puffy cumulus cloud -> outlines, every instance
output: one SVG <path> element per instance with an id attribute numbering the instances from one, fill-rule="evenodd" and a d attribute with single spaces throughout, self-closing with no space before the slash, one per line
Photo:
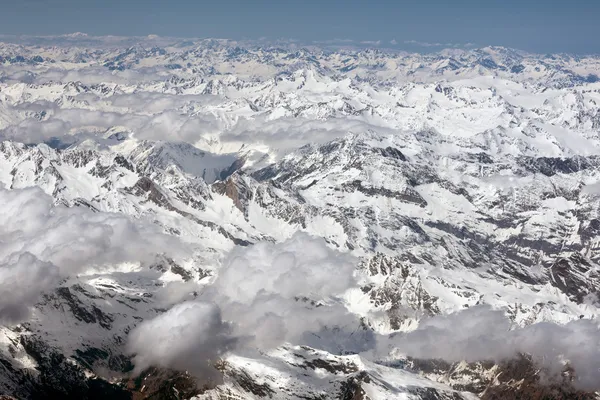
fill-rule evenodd
<path id="1" fill-rule="evenodd" d="M 80 270 L 82 263 L 89 267 L 100 266 L 108 264 L 129 261 L 151 261 L 157 252 L 165 251 L 172 247 L 183 252 L 183 246 L 173 237 L 160 234 L 152 224 L 137 223 L 121 214 L 94 212 L 84 208 L 70 208 L 53 205 L 52 198 L 37 187 L 18 190 L 0 190 L 0 202 L 5 205 L 4 212 L 0 214 L 2 245 L 0 249 L 0 256 L 6 257 L 17 252 L 29 252 L 42 260 L 51 262 L 59 267 L 62 273 L 68 274 Z"/>
<path id="2" fill-rule="evenodd" d="M 401 352 L 412 357 L 426 359 L 443 359 L 447 361 L 476 361 L 489 360 L 500 361 L 513 358 L 520 353 L 529 354 L 552 375 L 560 373 L 567 361 L 574 368 L 576 375 L 575 385 L 583 389 L 592 390 L 600 390 L 600 327 L 598 321 L 581 319 L 562 325 L 546 322 L 533 324 L 522 328 L 514 326 L 501 310 L 493 310 L 487 306 L 477 306 L 464 311 L 444 316 L 436 316 L 422 321 L 416 330 L 381 340 L 382 351 L 386 352 L 395 347 Z"/>
<path id="3" fill-rule="evenodd" d="M 511 324 L 502 311 L 495 311 L 486 306 L 468 308 L 464 311 L 444 316 L 436 316 L 422 321 L 417 329 L 405 334 L 398 334 L 391 337 L 391 342 L 382 341 L 382 343 L 392 344 L 404 353 L 414 357 L 428 359 L 439 358 L 449 361 L 476 361 L 485 359 L 489 357 L 496 359 L 497 355 L 492 353 L 494 349 L 492 345 L 499 335 L 505 335 L 511 329 Z M 490 330 L 494 331 L 494 335 L 489 335 Z M 505 353 L 501 349 L 500 354 Z"/>
<path id="4" fill-rule="evenodd" d="M 166 313 L 152 320 L 145 321 L 132 331 L 129 338 L 130 348 L 141 368 L 153 365 L 204 372 L 202 365 L 234 347 L 238 351 L 273 348 L 285 342 L 302 343 L 322 331 L 357 324 L 356 318 L 349 314 L 339 296 L 356 284 L 353 274 L 357 263 L 353 256 L 330 249 L 323 239 L 299 233 L 282 243 L 259 243 L 250 247 L 236 248 L 225 259 L 213 284 L 194 301 L 178 304 Z M 325 343 L 309 342 L 313 345 L 332 346 L 330 342 L 345 336 L 338 330 L 334 335 L 330 335 Z M 196 373 L 200 378 L 205 375 Z"/>
<path id="5" fill-rule="evenodd" d="M 335 294 L 342 293 L 354 284 L 353 272 L 356 262 L 352 256 L 334 251 L 328 247 L 323 239 L 315 238 L 303 233 L 299 233 L 282 243 L 272 243 L 264 242 L 248 248 L 239 247 L 233 250 L 228 256 L 213 286 L 218 293 L 232 302 L 247 303 L 263 295 L 276 294 L 282 298 L 291 299 L 302 296 L 320 299 Z"/>
<path id="6" fill-rule="evenodd" d="M 299 233 L 281 243 L 259 243 L 251 247 L 234 249 L 225 259 L 214 282 L 194 300 L 181 303 L 165 314 L 141 324 L 134 330 L 130 339 L 130 347 L 141 369 L 153 365 L 190 370 L 201 378 L 206 376 L 210 363 L 229 351 L 244 352 L 253 349 L 267 350 L 285 343 L 304 344 L 330 351 L 367 351 L 377 341 L 377 351 L 371 354 L 375 357 L 389 354 L 392 349 L 416 358 L 458 361 L 507 360 L 523 353 L 529 354 L 551 374 L 559 374 L 567 360 L 576 371 L 576 386 L 586 389 L 598 389 L 600 380 L 600 329 L 597 322 L 589 320 L 577 320 L 564 325 L 539 323 L 522 328 L 516 327 L 502 311 L 485 306 L 473 307 L 458 313 L 424 319 L 416 330 L 385 337 L 358 328 L 358 317 L 349 313 L 340 297 L 346 290 L 358 285 L 354 277 L 356 261 L 351 255 L 330 249 L 323 240 Z M 188 299 L 194 287 L 187 284 L 179 284 L 164 292 L 162 302 L 171 303 Z"/>
<path id="7" fill-rule="evenodd" d="M 58 268 L 51 263 L 41 261 L 36 257 L 29 253 L 21 253 L 11 257 L 0 265 L 0 321 L 19 321 L 25 319 L 29 313 L 29 306 L 36 302 L 40 293 L 50 290 L 56 286 L 60 281 L 60 274 Z"/>
<path id="8" fill-rule="evenodd" d="M 235 341 L 230 334 L 230 326 L 222 320 L 220 310 L 216 305 L 210 303 L 196 302 L 185 302 L 175 306 L 163 314 L 141 324 L 129 334 L 128 346 L 130 351 L 136 354 L 134 359 L 135 365 L 134 373 L 139 373 L 149 367 L 158 365 L 179 370 L 185 370 L 190 372 L 206 381 L 218 381 L 219 374 L 211 366 Z"/>
<path id="9" fill-rule="evenodd" d="M 187 253 L 184 245 L 173 237 L 161 234 L 152 224 L 134 221 L 120 214 L 96 212 L 79 207 L 71 208 L 53 205 L 52 198 L 38 188 L 14 190 L 0 189 L 0 202 L 3 206 L 0 216 L 0 321 L 17 322 L 26 317 L 28 308 L 33 305 L 41 293 L 53 289 L 62 278 L 87 270 L 125 262 L 150 262 L 158 251 L 183 256 Z"/>
<path id="10" fill-rule="evenodd" d="M 260 243 L 249 248 L 238 248 L 231 252 L 220 271 L 209 296 L 222 306 L 223 315 L 226 320 L 233 321 L 236 334 L 250 340 L 255 346 L 269 348 L 280 344 L 285 341 L 301 341 L 306 332 L 316 332 L 326 326 L 330 327 L 346 324 L 351 319 L 341 301 L 337 297 L 356 284 L 353 274 L 357 263 L 353 256 L 332 250 L 328 247 L 323 239 L 312 237 L 302 233 L 298 233 L 283 243 Z"/>

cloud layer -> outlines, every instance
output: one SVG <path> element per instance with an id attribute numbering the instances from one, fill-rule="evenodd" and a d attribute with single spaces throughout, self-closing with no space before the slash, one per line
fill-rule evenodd
<path id="1" fill-rule="evenodd" d="M 415 331 L 390 336 L 361 334 L 355 338 L 361 343 L 353 343 L 348 339 L 357 333 L 358 317 L 348 312 L 338 295 L 357 285 L 354 278 L 356 261 L 351 256 L 329 249 L 322 240 L 298 233 L 291 239 L 279 244 L 261 243 L 251 247 L 235 249 L 225 261 L 215 281 L 197 300 L 177 305 L 165 314 L 140 324 L 130 336 L 130 351 L 136 354 L 135 363 L 145 368 L 151 365 L 185 369 L 205 378 L 210 364 L 229 351 L 243 352 L 255 349 L 268 350 L 284 343 L 305 344 L 331 351 L 365 351 L 377 340 L 377 352 L 362 353 L 366 357 L 385 358 L 393 351 L 419 359 L 443 359 L 450 362 L 493 360 L 497 362 L 514 358 L 521 353 L 529 354 L 552 376 L 558 376 L 567 362 L 576 370 L 575 385 L 582 389 L 597 390 L 600 379 L 600 326 L 594 320 L 578 320 L 566 324 L 538 323 L 522 328 L 514 325 L 501 310 L 494 310 L 487 306 L 477 306 L 458 313 L 424 319 Z"/>
<path id="2" fill-rule="evenodd" d="M 185 302 L 175 306 L 165 313 L 141 324 L 129 334 L 129 350 L 136 354 L 135 361 L 136 372 L 138 373 L 149 367 L 158 365 L 179 370 L 186 370 L 207 381 L 218 382 L 218 374 L 216 370 L 211 364 L 236 343 L 230 332 L 230 326 L 223 322 L 219 308 L 215 304 L 200 302 Z"/>
<path id="3" fill-rule="evenodd" d="M 99 268 L 124 262 L 149 262 L 159 252 L 186 254 L 184 247 L 175 238 L 161 234 L 153 225 L 133 220 L 121 214 L 94 212 L 80 207 L 70 208 L 53 205 L 52 198 L 37 187 L 17 190 L 0 190 L 0 204 L 4 205 L 0 217 L 0 321 L 4 323 L 15 323 L 27 318 L 30 308 L 38 300 L 41 293 L 52 290 L 63 278 L 77 274 L 89 268 Z"/>
<path id="4" fill-rule="evenodd" d="M 285 342 L 302 343 L 307 336 L 328 328 L 355 322 L 355 318 L 349 314 L 338 296 L 356 284 L 353 275 L 356 261 L 352 256 L 329 249 L 322 239 L 299 233 L 282 243 L 259 243 L 248 248 L 236 248 L 225 260 L 214 283 L 195 301 L 181 303 L 159 317 L 142 323 L 129 335 L 129 349 L 135 356 L 135 363 L 143 368 L 152 365 L 158 365 L 170 368 L 183 368 L 194 372 L 200 377 L 204 377 L 206 365 L 229 350 L 271 349 Z"/>
<path id="5" fill-rule="evenodd" d="M 486 360 L 502 361 L 516 357 L 519 353 L 532 355 L 537 364 L 548 369 L 550 375 L 557 376 L 563 369 L 567 361 L 574 369 L 577 377 L 574 383 L 577 387 L 588 390 L 596 390 L 600 388 L 600 326 L 596 320 L 576 320 L 563 325 L 546 322 L 537 323 L 521 328 L 514 326 L 503 311 L 493 310 L 487 306 L 476 306 L 461 312 L 444 316 L 438 316 L 422 321 L 417 329 L 408 333 L 395 335 L 390 338 L 381 339 L 380 345 L 386 354 L 392 347 L 407 355 L 422 359 L 441 359 L 451 362 L 466 360 L 470 362 Z"/>

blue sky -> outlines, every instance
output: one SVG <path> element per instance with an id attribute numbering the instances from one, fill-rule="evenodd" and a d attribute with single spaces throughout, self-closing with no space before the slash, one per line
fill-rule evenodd
<path id="1" fill-rule="evenodd" d="M 380 45 L 391 46 L 390 41 L 395 39 L 396 47 L 421 47 L 407 42 L 458 44 L 474 43 L 478 46 L 499 45 L 543 53 L 551 52 L 600 53 L 600 0 L 544 1 L 491 0 L 487 1 L 466 0 L 450 1 L 437 0 L 408 1 L 307 0 L 303 1 L 239 0 L 170 0 L 0 0 L 0 34 L 54 35 L 79 31 L 94 35 L 123 35 L 127 36 L 152 34 L 183 37 L 212 37 L 236 39 L 267 37 L 271 39 L 291 38 L 306 42 L 318 40 L 349 39 L 356 41 L 380 41 Z M 435 45 L 423 49 L 436 49 Z"/>

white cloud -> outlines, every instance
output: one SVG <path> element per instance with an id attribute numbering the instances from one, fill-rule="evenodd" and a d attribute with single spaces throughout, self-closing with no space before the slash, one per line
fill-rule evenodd
<path id="1" fill-rule="evenodd" d="M 444 42 L 446 43 L 436 42 L 429 42 L 413 40 L 406 40 L 402 43 L 406 44 L 423 47 L 444 47 L 448 48 L 453 47 L 464 47 L 466 48 L 476 46 L 472 43 L 465 43 L 467 44 L 460 43 Z"/>
<path id="2" fill-rule="evenodd" d="M 313 120 L 305 118 L 281 118 L 273 120 L 267 120 L 261 116 L 251 120 L 240 122 L 235 126 L 220 135 L 220 142 L 225 143 L 258 143 L 265 144 L 273 150 L 283 154 L 296 149 L 308 143 L 324 143 L 345 136 L 350 132 L 357 133 L 366 132 L 374 129 L 383 134 L 397 134 L 397 131 L 379 126 L 375 126 L 361 119 L 337 118 L 332 117 L 325 120 Z"/>
<path id="3" fill-rule="evenodd" d="M 228 256 L 213 286 L 214 298 L 222 307 L 224 318 L 235 322 L 235 332 L 241 336 L 253 336 L 252 340 L 259 347 L 273 347 L 285 341 L 297 341 L 306 332 L 315 332 L 327 325 L 336 325 L 346 318 L 345 309 L 331 297 L 338 295 L 356 284 L 352 275 L 357 261 L 351 256 L 331 250 L 322 239 L 318 239 L 299 233 L 281 244 L 260 243 L 249 248 L 238 248 Z M 317 307 L 310 302 L 326 301 L 328 306 Z"/>
<path id="4" fill-rule="evenodd" d="M 60 276 L 59 269 L 51 263 L 42 261 L 30 253 L 25 252 L 15 255 L 9 258 L 0 264 L 0 322 L 16 322 L 25 319 L 29 313 L 29 307 L 37 301 L 40 293 L 51 290 L 59 284 L 60 280 Z"/>
<path id="5" fill-rule="evenodd" d="M 365 40 L 367 41 L 361 41 L 360 44 L 371 46 L 378 46 L 382 43 L 381 42 L 380 40 L 375 41 L 371 41 Z"/>
<path id="6" fill-rule="evenodd" d="M 210 365 L 215 361 L 236 342 L 229 333 L 229 326 L 222 320 L 219 308 L 214 304 L 199 302 L 185 302 L 175 306 L 168 311 L 153 319 L 144 322 L 131 332 L 128 337 L 128 346 L 130 351 L 136 354 L 134 360 L 137 374 L 149 367 L 158 365 L 179 370 L 185 370 L 207 381 L 218 381 L 219 373 Z"/>
<path id="7" fill-rule="evenodd" d="M 212 114 L 189 115 L 182 113 L 179 109 L 189 103 L 200 102 L 208 106 L 212 100 L 210 96 L 194 95 L 175 95 L 148 93 L 138 93 L 134 95 L 125 94 L 113 96 L 104 101 L 110 105 L 111 112 L 76 108 L 58 108 L 55 104 L 47 102 L 37 102 L 13 107 L 16 113 L 38 112 L 44 110 L 50 117 L 41 121 L 31 118 L 23 120 L 0 131 L 0 137 L 25 143 L 37 143 L 46 141 L 52 138 L 59 138 L 68 142 L 74 140 L 73 134 L 79 134 L 84 130 L 90 128 L 94 131 L 101 131 L 116 126 L 121 126 L 135 132 L 138 139 L 196 142 L 204 134 L 214 134 L 225 127 Z M 85 100 L 88 95 L 78 96 L 78 100 Z"/>
<path id="8" fill-rule="evenodd" d="M 335 38 L 337 39 L 324 40 L 320 40 L 314 41 L 311 43 L 318 44 L 332 45 L 339 44 L 350 44 L 355 42 L 354 40 L 350 39 L 341 39 Z"/>
<path id="9" fill-rule="evenodd" d="M 130 350 L 136 354 L 136 361 L 144 367 L 151 365 L 160 365 L 166 367 L 183 367 L 197 371 L 206 366 L 206 361 L 214 359 L 234 346 L 237 351 L 252 349 L 269 349 L 286 342 L 302 343 L 306 337 L 324 329 L 356 322 L 354 316 L 350 315 L 338 296 L 356 285 L 353 275 L 356 262 L 353 256 L 335 251 L 326 246 L 324 240 L 299 233 L 282 243 L 259 243 L 247 248 L 236 248 L 225 260 L 214 283 L 196 301 L 183 303 L 174 307 L 165 314 L 141 324 L 130 334 Z M 330 336 L 327 341 L 335 341 L 336 337 Z M 177 342 L 173 349 L 167 344 Z M 340 342 L 346 339 L 338 333 Z M 322 343 L 328 347 L 333 343 Z"/>
<path id="10" fill-rule="evenodd" d="M 415 45 L 425 47 L 439 47 L 444 46 L 444 44 L 437 42 L 427 42 L 412 40 L 406 40 L 402 43 L 406 44 Z"/>
<path id="11" fill-rule="evenodd" d="M 150 262 L 158 252 L 174 253 L 182 257 L 188 253 L 176 238 L 159 233 L 154 225 L 132 220 L 124 215 L 98 212 L 78 207 L 70 208 L 53 205 L 53 199 L 38 188 L 15 190 L 0 189 L 0 202 L 3 206 L 0 216 L 0 321 L 17 322 L 26 317 L 28 309 L 35 304 L 41 293 L 52 290 L 61 279 L 92 268 L 99 268 L 124 262 Z"/>
<path id="12" fill-rule="evenodd" d="M 136 353 L 136 361 L 143 368 L 153 365 L 197 371 L 197 376 L 205 376 L 210 363 L 229 351 L 243 352 L 258 349 L 266 350 L 285 343 L 304 344 L 334 352 L 368 350 L 375 339 L 374 333 L 357 331 L 358 317 L 349 313 L 340 297 L 346 290 L 358 286 L 354 277 L 356 261 L 352 256 L 332 250 L 321 240 L 298 232 L 292 238 L 281 243 L 261 243 L 245 248 L 236 248 L 226 257 L 215 281 L 195 300 L 176 306 L 166 314 L 145 322 L 135 329 L 130 340 L 130 350 Z M 455 361 L 507 360 L 523 353 L 531 354 L 538 363 L 554 374 L 559 373 L 565 360 L 569 360 L 577 375 L 576 386 L 587 389 L 597 389 L 600 364 L 600 333 L 597 321 L 581 320 L 564 325 L 541 323 L 517 329 L 502 311 L 493 310 L 486 306 L 477 306 L 458 313 L 425 319 L 415 331 L 377 338 L 379 353 L 386 355 L 393 349 L 416 358 Z M 178 296 L 170 290 L 170 300 L 177 301 Z M 182 292 L 189 293 L 192 288 L 181 286 Z"/>
<path id="13" fill-rule="evenodd" d="M 130 348 L 136 355 L 136 360 L 143 368 L 152 365 L 200 371 L 204 377 L 209 364 L 230 350 L 241 352 L 257 349 L 267 350 L 285 343 L 304 344 L 334 352 L 347 350 L 360 352 L 368 349 L 374 338 L 373 333 L 356 331 L 358 317 L 348 312 L 339 297 L 348 289 L 358 286 L 354 277 L 356 261 L 352 256 L 332 250 L 321 240 L 299 233 L 283 243 L 260 243 L 247 248 L 236 248 L 226 257 L 215 281 L 196 300 L 176 306 L 166 314 L 142 323 L 132 334 Z M 577 376 L 576 386 L 586 389 L 597 389 L 600 376 L 600 331 L 597 321 L 581 320 L 562 325 L 542 323 L 516 329 L 502 311 L 493 310 L 486 306 L 477 306 L 458 313 L 426 319 L 412 332 L 377 338 L 379 354 L 387 355 L 392 349 L 416 358 L 455 361 L 507 360 L 523 353 L 531 354 L 538 363 L 553 374 L 559 373 L 566 359 L 574 366 Z"/>
<path id="14" fill-rule="evenodd" d="M 577 377 L 573 383 L 578 387 L 589 390 L 598 390 L 600 380 L 600 327 L 597 321 L 589 320 L 578 320 L 562 325 L 547 322 L 537 323 L 523 328 L 515 327 L 502 311 L 493 310 L 486 306 L 477 306 L 451 315 L 434 317 L 423 321 L 416 330 L 405 334 L 398 334 L 382 342 L 385 353 L 393 346 L 405 354 L 416 358 L 429 359 L 443 359 L 447 361 L 476 361 L 489 360 L 500 361 L 513 358 L 520 353 L 531 354 L 538 365 L 546 367 L 551 375 L 559 374 L 567 360 L 574 369 Z"/>
<path id="15" fill-rule="evenodd" d="M 298 232 L 290 239 L 282 243 L 260 243 L 249 248 L 237 248 L 230 253 L 214 284 L 215 291 L 235 302 L 247 303 L 262 295 L 275 294 L 291 301 L 298 296 L 306 296 L 320 299 L 335 293 L 340 294 L 354 283 L 353 272 L 355 261 L 351 256 L 331 250 L 324 241 Z"/>

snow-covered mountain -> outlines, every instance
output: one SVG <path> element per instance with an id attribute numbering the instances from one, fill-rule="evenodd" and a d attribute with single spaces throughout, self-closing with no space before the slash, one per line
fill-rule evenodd
<path id="1" fill-rule="evenodd" d="M 366 399 L 411 399 L 598 398 L 600 285 L 600 58 L 533 54 L 497 47 L 418 54 L 378 50 L 298 48 L 293 45 L 269 46 L 218 40 L 181 41 L 152 38 L 128 45 L 79 35 L 57 38 L 55 44 L 0 44 L 0 227 L 0 395 L 31 398 Z"/>

